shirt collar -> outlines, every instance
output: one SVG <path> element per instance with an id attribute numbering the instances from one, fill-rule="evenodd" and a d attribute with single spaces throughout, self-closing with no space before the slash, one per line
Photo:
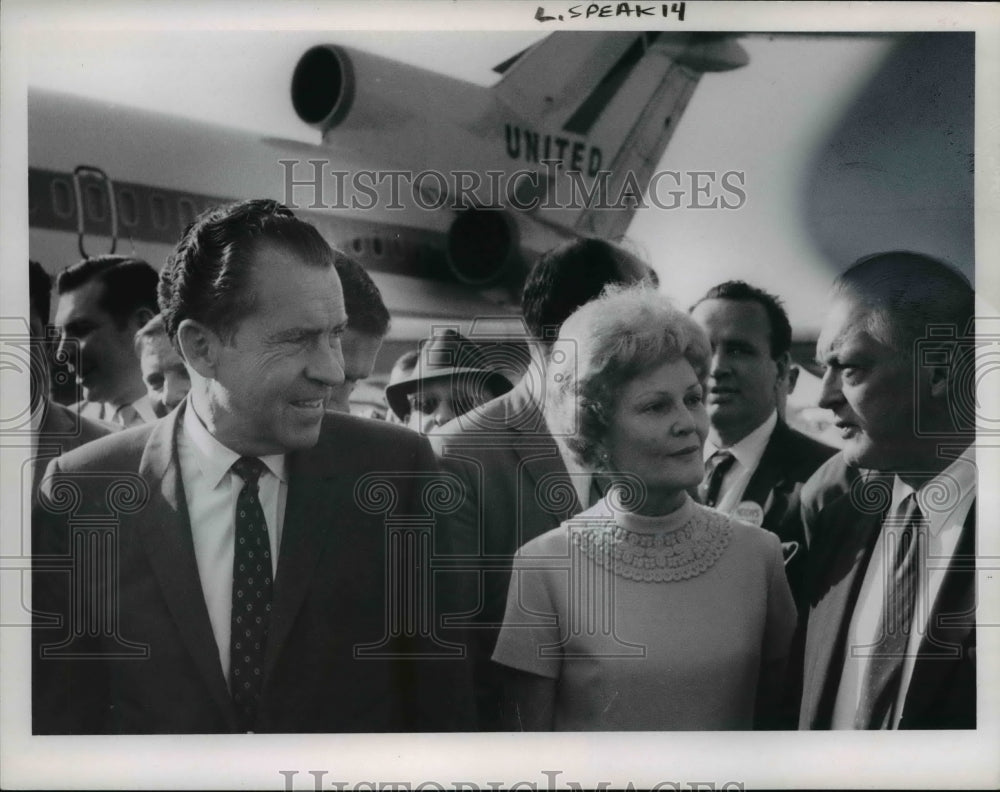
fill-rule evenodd
<path id="1" fill-rule="evenodd" d="M 921 485 L 916 491 L 918 504 L 925 518 L 930 534 L 936 537 L 948 523 L 951 514 L 969 498 L 975 495 L 977 476 L 974 447 L 970 445 L 967 449 L 941 472 Z M 915 491 L 913 487 L 905 483 L 897 474 L 894 479 L 890 513 L 897 514 L 904 500 Z"/>
<path id="2" fill-rule="evenodd" d="M 232 466 L 241 456 L 221 443 L 209 432 L 197 415 L 192 401 L 188 399 L 183 417 L 183 430 L 190 441 L 194 456 L 200 471 L 209 485 L 213 489 L 219 485 Z M 275 454 L 259 457 L 271 473 L 281 481 L 286 482 L 285 454 Z"/>
<path id="3" fill-rule="evenodd" d="M 152 403 L 147 394 L 134 401 L 131 405 L 137 412 L 144 422 L 148 423 L 152 423 L 158 420 L 158 416 L 156 414 Z"/>
<path id="4" fill-rule="evenodd" d="M 742 466 L 751 470 L 755 469 L 777 424 L 777 412 L 773 410 L 766 420 L 742 439 L 724 450 L 729 451 Z M 703 450 L 705 462 L 716 452 L 723 449 L 707 439 Z"/>
<path id="5" fill-rule="evenodd" d="M 108 402 L 101 402 L 100 419 L 106 422 L 115 423 L 114 419 L 119 410 L 126 406 L 131 406 L 145 423 L 152 423 L 159 420 L 148 394 L 145 394 L 131 403 L 125 405 Z"/>

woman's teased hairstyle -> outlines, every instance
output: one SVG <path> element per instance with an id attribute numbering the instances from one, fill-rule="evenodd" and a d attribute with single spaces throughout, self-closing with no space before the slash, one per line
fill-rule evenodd
<path id="1" fill-rule="evenodd" d="M 596 299 L 584 305 L 571 315 L 562 326 L 547 369 L 545 417 L 554 435 L 562 438 L 581 463 L 591 469 L 599 469 L 598 451 L 607 433 L 609 422 L 622 388 L 631 379 L 665 362 L 686 358 L 700 381 L 705 382 L 710 364 L 711 350 L 706 334 L 688 314 L 674 306 L 668 298 L 647 285 L 610 286 Z"/>

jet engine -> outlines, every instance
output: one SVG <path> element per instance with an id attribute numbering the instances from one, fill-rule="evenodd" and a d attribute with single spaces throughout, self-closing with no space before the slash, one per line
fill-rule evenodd
<path id="1" fill-rule="evenodd" d="M 458 280 L 466 285 L 480 287 L 495 284 L 504 274 L 513 274 L 519 255 L 519 243 L 516 225 L 503 210 L 472 207 L 459 211 L 447 232 L 447 260 L 451 271 Z"/>

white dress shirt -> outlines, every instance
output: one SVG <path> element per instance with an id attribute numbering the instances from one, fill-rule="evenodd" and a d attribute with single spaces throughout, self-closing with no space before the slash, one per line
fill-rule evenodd
<path id="1" fill-rule="evenodd" d="M 186 405 L 181 431 L 178 435 L 178 455 L 200 581 L 212 628 L 218 646 L 221 664 L 228 683 L 230 646 L 233 560 L 235 541 L 235 504 L 244 481 L 230 469 L 240 456 L 213 437 L 201 422 L 189 400 Z M 287 490 L 284 454 L 259 457 L 268 469 L 258 481 L 259 498 L 267 522 L 272 562 L 272 580 L 276 577 Z"/>
<path id="2" fill-rule="evenodd" d="M 933 607 L 976 493 L 977 471 L 971 445 L 959 458 L 917 490 L 917 503 L 926 521 L 925 554 L 921 552 L 918 558 L 916 601 L 900 688 L 893 712 L 892 727 L 898 726 L 920 642 L 926 634 Z M 834 707 L 832 729 L 853 729 L 871 652 L 878 644 L 878 632 L 891 570 L 886 569 L 885 551 L 890 533 L 899 534 L 902 529 L 903 501 L 915 490 L 896 476 L 889 513 L 898 519 L 885 521 L 871 556 L 851 619 L 843 664 L 843 670 Z"/>
<path id="3" fill-rule="evenodd" d="M 719 450 L 729 451 L 735 459 L 732 465 L 723 478 L 715 509 L 730 515 L 740 503 L 747 486 L 759 463 L 777 423 L 777 411 L 772 411 L 771 415 L 759 426 L 739 441 L 725 449 L 716 445 L 710 440 L 706 440 L 704 448 L 704 459 L 706 463 Z M 762 504 L 765 512 L 770 504 Z"/>

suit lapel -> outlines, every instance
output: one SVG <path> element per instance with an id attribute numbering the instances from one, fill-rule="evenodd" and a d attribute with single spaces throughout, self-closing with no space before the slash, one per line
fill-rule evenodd
<path id="1" fill-rule="evenodd" d="M 832 510 L 828 524 L 824 526 L 827 542 L 824 553 L 815 553 L 813 569 L 826 571 L 817 588 L 811 595 L 813 608 L 809 615 L 804 677 L 804 712 L 808 717 L 808 728 L 828 728 L 843 666 L 842 661 L 851 618 L 868 563 L 881 527 L 881 514 L 860 514 L 850 507 L 850 498 L 846 494 L 837 508 Z"/>
<path id="2" fill-rule="evenodd" d="M 527 501 L 539 505 L 540 510 L 551 515 L 551 524 L 543 525 L 534 520 L 529 520 L 523 511 L 519 516 L 518 525 L 534 527 L 538 533 L 519 537 L 519 546 L 549 529 L 558 526 L 562 520 L 580 512 L 583 508 L 572 484 L 558 445 L 548 429 L 541 412 L 533 402 L 518 406 L 529 419 L 519 422 L 519 427 L 510 433 L 513 440 L 513 450 L 518 457 L 517 479 L 532 486 L 532 497 Z M 562 513 L 557 514 L 546 508 L 545 503 L 563 503 L 563 493 L 560 482 L 568 483 L 571 500 Z M 537 427 L 529 431 L 526 427 Z"/>
<path id="3" fill-rule="evenodd" d="M 773 510 L 774 504 L 767 504 L 770 494 L 782 487 L 786 477 L 783 456 L 787 427 L 780 419 L 773 431 L 757 466 L 746 487 L 742 500 L 748 500 L 756 503 L 764 509 L 770 507 L 768 511 Z"/>
<path id="4" fill-rule="evenodd" d="M 953 556 L 930 614 L 927 631 L 921 641 L 904 704 L 900 727 L 905 727 L 905 722 L 926 712 L 927 705 L 937 694 L 938 687 L 947 677 L 955 662 L 963 662 L 969 659 L 960 653 L 969 651 L 967 641 L 975 626 L 975 575 L 976 555 L 975 542 L 976 504 L 973 500 Z"/>
<path id="5" fill-rule="evenodd" d="M 33 493 L 37 493 L 43 476 L 48 463 L 62 452 L 62 445 L 56 446 L 52 439 L 73 435 L 74 427 L 69 417 L 53 402 L 46 400 L 43 405 L 44 413 L 37 435 L 38 441 L 33 460 Z"/>
<path id="6" fill-rule="evenodd" d="M 150 501 L 135 523 L 150 565 L 183 641 L 205 680 L 214 700 L 226 714 L 227 719 L 234 728 L 236 723 L 198 573 L 190 525 L 177 455 L 176 435 L 186 403 L 182 403 L 169 417 L 156 423 L 149 438 L 140 464 L 139 473 L 148 486 Z"/>
<path id="7" fill-rule="evenodd" d="M 289 455 L 288 489 L 277 572 L 274 587 L 274 597 L 264 665 L 264 685 L 295 622 L 296 616 L 304 600 L 321 554 L 338 520 L 349 514 L 353 503 L 353 487 L 356 476 L 348 475 L 349 454 L 334 453 L 322 442 L 323 448 L 316 447 Z"/>

